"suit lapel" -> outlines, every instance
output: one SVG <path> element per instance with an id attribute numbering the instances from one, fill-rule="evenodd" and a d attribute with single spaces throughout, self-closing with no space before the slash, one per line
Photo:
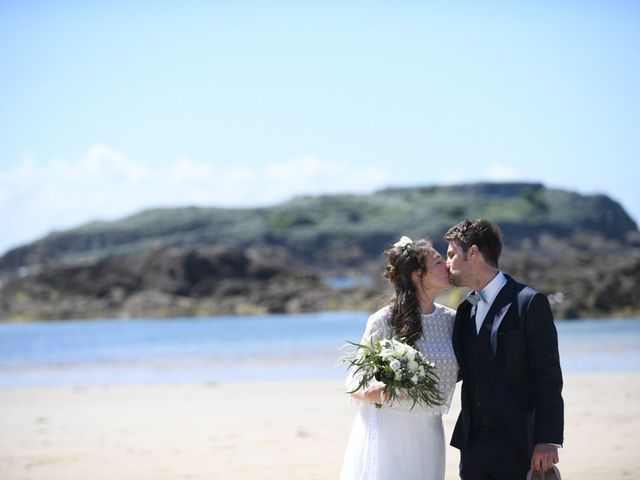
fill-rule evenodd
<path id="1" fill-rule="evenodd" d="M 497 342 L 498 330 L 501 324 L 503 319 L 506 315 L 510 308 L 513 302 L 509 302 L 503 307 L 502 307 L 501 311 L 497 312 L 492 326 L 490 340 L 493 353 L 495 355 L 497 348 Z"/>
<path id="2" fill-rule="evenodd" d="M 454 326 L 453 339 L 454 352 L 456 355 L 459 365 L 462 365 L 462 357 L 463 353 L 462 340 L 464 329 L 470 320 L 471 306 L 470 302 L 465 300 L 457 308 Z"/>
<path id="3" fill-rule="evenodd" d="M 515 281 L 507 275 L 505 275 L 507 282 L 500 291 L 493 302 L 483 322 L 482 328 L 490 329 L 489 333 L 490 337 L 491 345 L 494 355 L 497 347 L 497 332 L 500 325 L 509 308 L 511 305 L 516 285 Z"/>

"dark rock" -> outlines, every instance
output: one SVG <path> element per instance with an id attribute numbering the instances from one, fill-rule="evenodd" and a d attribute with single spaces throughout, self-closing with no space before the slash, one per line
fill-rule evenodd
<path id="1" fill-rule="evenodd" d="M 500 225 L 506 242 L 500 268 L 551 296 L 553 309 L 559 317 L 631 315 L 640 313 L 640 298 L 635 294 L 640 281 L 640 231 L 621 206 L 608 197 L 547 188 L 537 183 L 479 183 L 444 187 L 390 188 L 368 195 L 333 195 L 297 198 L 274 207 L 249 209 L 187 208 L 149 210 L 115 222 L 95 222 L 68 231 L 52 233 L 31 244 L 15 248 L 0 257 L 0 318 L 54 318 L 88 316 L 193 315 L 305 311 L 329 309 L 371 309 L 384 303 L 391 292 L 383 277 L 384 249 L 404 234 L 416 238 L 430 236 L 441 253 L 447 250 L 441 234 L 463 218 L 487 217 Z M 372 279 L 340 290 L 329 287 L 321 278 L 347 276 Z M 453 291 L 451 305 L 459 300 Z"/>
<path id="2" fill-rule="evenodd" d="M 318 276 L 307 271 L 292 270 L 285 266 L 269 263 L 254 252 L 250 258 L 245 251 L 233 248 L 182 249 L 156 248 L 143 253 L 140 258 L 110 258 L 48 268 L 37 274 L 5 281 L 0 288 L 0 318 L 71 318 L 105 316 L 160 316 L 229 314 L 253 312 L 279 313 L 309 311 L 323 307 L 323 302 L 331 293 Z"/>

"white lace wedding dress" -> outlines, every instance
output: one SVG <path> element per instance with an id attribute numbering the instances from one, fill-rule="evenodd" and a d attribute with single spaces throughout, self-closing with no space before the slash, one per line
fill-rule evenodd
<path id="1" fill-rule="evenodd" d="M 436 372 L 439 378 L 438 387 L 445 400 L 442 406 L 424 407 L 417 404 L 411 411 L 411 401 L 400 401 L 377 409 L 374 404 L 353 400 L 359 407 L 348 443 L 340 476 L 340 480 L 443 480 L 445 465 L 445 441 L 441 414 L 448 412 L 457 379 L 458 367 L 452 347 L 452 334 L 455 311 L 436 303 L 434 312 L 422 316 L 423 334 L 414 346 L 436 365 Z M 361 343 L 367 343 L 382 338 L 391 338 L 392 333 L 387 321 L 390 314 L 390 307 L 385 307 L 372 315 L 368 321 Z M 358 380 L 349 373 L 346 386 L 350 391 L 358 385 Z"/>

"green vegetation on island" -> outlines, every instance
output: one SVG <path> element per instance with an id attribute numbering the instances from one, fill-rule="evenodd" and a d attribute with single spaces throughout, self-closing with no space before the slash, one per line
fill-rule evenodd
<path id="1" fill-rule="evenodd" d="M 193 207 L 153 209 L 116 221 L 89 223 L 67 231 L 54 232 L 33 243 L 10 250 L 0 258 L 0 318 L 56 317 L 64 313 L 52 305 L 62 297 L 79 299 L 64 314 L 69 316 L 193 314 L 240 313 L 244 311 L 303 311 L 332 308 L 372 308 L 390 293 L 382 277 L 383 249 L 402 235 L 431 237 L 439 251 L 447 250 L 441 234 L 463 218 L 487 218 L 499 224 L 504 234 L 505 246 L 501 269 L 549 294 L 558 317 L 635 314 L 640 311 L 640 301 L 635 299 L 635 288 L 640 282 L 640 235 L 637 226 L 618 203 L 605 195 L 585 195 L 532 183 L 480 183 L 463 185 L 386 189 L 367 195 L 346 195 L 302 196 L 272 207 L 233 209 Z M 266 284 L 252 284 L 231 300 L 214 287 L 205 301 L 196 282 L 178 290 L 161 288 L 151 282 L 121 288 L 133 272 L 145 279 L 143 258 L 149 258 L 150 252 L 187 258 L 213 249 L 240 253 L 278 270 L 281 276 L 315 278 L 311 283 L 284 282 L 278 294 L 287 301 L 271 302 L 250 293 L 251 288 L 264 289 Z M 82 296 L 62 280 L 68 269 L 86 269 L 86 282 L 103 283 L 103 274 L 109 276 L 114 299 L 107 308 L 94 300 L 104 294 L 89 290 Z M 329 279 L 339 277 L 358 279 L 345 288 L 331 288 Z M 229 270 L 224 278 L 216 275 L 212 269 L 210 283 L 229 281 L 239 274 Z M 293 296 L 305 297 L 304 289 L 316 291 L 312 301 L 291 302 Z M 444 301 L 454 306 L 462 293 L 455 288 Z M 141 299 L 133 312 L 124 306 L 132 304 L 131 298 Z M 151 299 L 155 297 L 164 299 L 157 306 Z M 82 298 L 94 307 L 84 309 Z M 96 265 L 110 265 L 114 268 L 98 269 Z M 182 310 L 165 306 L 183 304 Z"/>

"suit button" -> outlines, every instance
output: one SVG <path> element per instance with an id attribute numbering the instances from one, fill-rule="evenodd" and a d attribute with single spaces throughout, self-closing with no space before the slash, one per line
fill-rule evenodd
<path id="1" fill-rule="evenodd" d="M 477 391 L 480 387 L 479 384 L 475 384 L 474 386 Z"/>
<path id="2" fill-rule="evenodd" d="M 481 402 L 477 402 L 477 407 L 482 407 L 482 403 Z"/>

